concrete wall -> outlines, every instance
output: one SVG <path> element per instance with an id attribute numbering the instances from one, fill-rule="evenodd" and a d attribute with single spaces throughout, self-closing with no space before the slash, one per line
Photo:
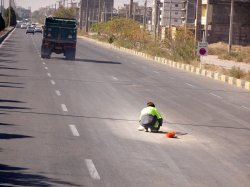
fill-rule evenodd
<path id="1" fill-rule="evenodd" d="M 208 39 L 209 43 L 220 42 L 218 41 L 228 42 L 229 35 L 230 17 L 231 6 L 229 1 L 225 0 L 220 0 L 222 1 L 212 1 L 213 10 L 212 15 L 212 24 Z M 233 44 L 248 45 L 250 45 L 250 0 L 240 1 L 241 0 L 236 0 L 234 8 L 234 13 L 233 34 Z"/>

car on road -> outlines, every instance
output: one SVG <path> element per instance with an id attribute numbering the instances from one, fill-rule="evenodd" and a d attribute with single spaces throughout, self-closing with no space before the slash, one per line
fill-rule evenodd
<path id="1" fill-rule="evenodd" d="M 20 28 L 23 29 L 27 29 L 27 24 L 21 24 Z"/>
<path id="2" fill-rule="evenodd" d="M 42 27 L 38 26 L 36 26 L 34 30 L 35 33 L 42 33 Z"/>
<path id="3" fill-rule="evenodd" d="M 35 30 L 34 27 L 30 26 L 28 26 L 26 30 L 26 34 L 29 33 L 35 34 Z"/>

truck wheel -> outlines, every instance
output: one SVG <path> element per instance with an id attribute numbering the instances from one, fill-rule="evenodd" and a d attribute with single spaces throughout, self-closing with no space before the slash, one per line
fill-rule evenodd
<path id="1" fill-rule="evenodd" d="M 41 58 L 45 58 L 50 59 L 51 54 L 51 50 L 49 49 L 42 49 L 41 52 Z"/>
<path id="2" fill-rule="evenodd" d="M 67 50 L 66 52 L 65 50 L 65 55 L 66 59 L 71 60 L 75 60 L 75 50 Z"/>

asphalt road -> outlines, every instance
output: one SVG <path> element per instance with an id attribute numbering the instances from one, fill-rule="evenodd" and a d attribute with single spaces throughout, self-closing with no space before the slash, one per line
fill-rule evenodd
<path id="1" fill-rule="evenodd" d="M 122 52 L 95 44 L 86 40 L 78 39 L 76 61 L 67 61 L 60 55 L 53 54 L 51 59 L 40 59 L 41 34 L 26 35 L 24 30 L 16 29 L 0 48 L 0 186 L 53 186 L 146 187 L 250 187 L 250 92 L 227 85 L 220 82 L 179 70 Z M 162 128 L 162 133 L 149 133 L 137 131 L 139 113 L 148 101 L 153 101 L 164 117 L 164 124 Z M 178 131 L 177 138 L 172 139 L 166 138 L 165 133 L 169 130 Z"/>

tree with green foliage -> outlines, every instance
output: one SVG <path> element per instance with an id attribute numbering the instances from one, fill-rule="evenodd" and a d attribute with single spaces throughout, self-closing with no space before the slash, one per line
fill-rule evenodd
<path id="1" fill-rule="evenodd" d="M 2 14 L 0 14 L 0 31 L 4 30 L 5 26 L 5 22 L 2 16 Z"/>
<path id="2" fill-rule="evenodd" d="M 189 63 L 196 58 L 195 54 L 194 53 L 194 34 L 190 31 L 183 29 L 185 28 L 179 27 L 181 28 L 177 28 L 175 34 L 171 37 L 166 37 L 166 39 L 164 41 L 164 45 L 168 50 L 168 56 L 173 60 L 182 62 L 187 63 Z"/>
<path id="3" fill-rule="evenodd" d="M 55 17 L 63 18 L 67 18 L 74 19 L 76 18 L 76 9 L 72 7 L 68 8 L 64 7 L 65 6 L 61 6 L 55 11 L 54 11 L 52 15 Z"/>
<path id="4" fill-rule="evenodd" d="M 17 17 L 15 11 L 12 7 L 8 8 L 7 8 L 5 12 L 5 22 L 6 26 L 15 26 L 17 22 Z M 10 13 L 10 25 L 9 22 L 9 11 Z M 9 10 L 10 8 L 10 12 Z"/>
<path id="5" fill-rule="evenodd" d="M 121 18 L 113 18 L 112 20 L 104 23 L 99 23 L 92 25 L 91 30 L 94 32 L 98 32 L 100 36 L 101 35 L 106 37 L 106 38 L 110 43 L 115 42 L 122 46 L 130 48 L 136 48 L 141 47 L 146 44 L 150 37 L 150 34 L 143 29 L 141 28 L 139 23 L 132 20 L 133 19 Z"/>

